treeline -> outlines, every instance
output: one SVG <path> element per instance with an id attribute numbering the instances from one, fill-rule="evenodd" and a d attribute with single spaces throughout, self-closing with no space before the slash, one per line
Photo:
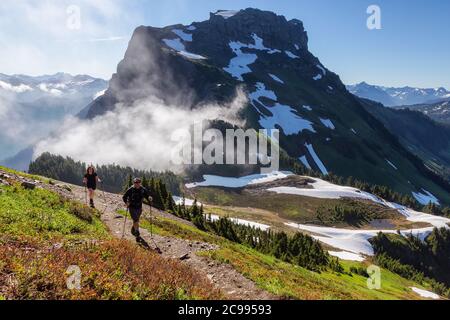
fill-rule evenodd
<path id="1" fill-rule="evenodd" d="M 211 219 L 211 215 L 204 215 L 203 205 L 198 206 L 196 199 L 191 207 L 187 207 L 183 202 L 175 207 L 175 215 L 189 221 L 193 222 L 197 228 L 213 233 L 236 243 L 242 244 L 254 249 L 264 254 L 271 255 L 286 262 L 298 265 L 313 271 L 319 272 L 330 267 L 333 271 L 342 273 L 344 271 L 337 258 L 332 258 L 328 253 L 324 251 L 319 242 L 307 235 L 301 233 L 297 233 L 292 237 L 283 232 L 265 231 L 258 228 L 237 224 L 227 218 L 220 218 L 216 220 Z"/>
<path id="2" fill-rule="evenodd" d="M 450 218 L 450 207 L 442 207 L 430 202 L 429 204 L 423 207 L 423 212 L 429 213 L 434 215 L 445 216 Z"/>
<path id="3" fill-rule="evenodd" d="M 429 236 L 423 241 L 419 238 L 412 235 L 405 237 L 398 235 L 388 235 L 381 233 L 370 240 L 373 246 L 376 257 L 377 263 L 404 277 L 421 282 L 427 279 L 439 293 L 450 297 L 450 230 L 446 228 L 435 228 Z"/>
<path id="4" fill-rule="evenodd" d="M 173 194 L 180 194 L 180 186 L 182 179 L 173 173 L 168 171 L 160 173 L 161 172 L 138 170 L 128 167 L 123 167 L 112 164 L 108 165 L 95 166 L 98 175 L 102 181 L 101 187 L 106 191 L 115 193 L 119 193 L 123 191 L 124 183 L 130 176 L 135 177 L 145 177 L 151 179 L 157 179 L 162 181 L 167 189 Z M 77 185 L 82 185 L 82 179 L 86 172 L 87 164 L 82 162 L 75 161 L 69 157 L 56 156 L 49 153 L 44 153 L 29 165 L 29 173 L 34 174 L 42 175 L 49 178 Z"/>
<path id="5" fill-rule="evenodd" d="M 350 225 L 359 226 L 370 222 L 375 219 L 382 219 L 387 218 L 386 214 L 365 204 L 351 199 L 344 199 L 338 204 L 327 206 L 323 205 L 318 208 L 316 212 L 317 219 L 324 225 L 332 224 L 344 222 Z"/>
<path id="6" fill-rule="evenodd" d="M 386 186 L 375 185 L 364 182 L 357 179 L 351 176 L 347 178 L 343 178 L 336 175 L 331 173 L 327 176 L 323 178 L 331 183 L 353 187 L 365 192 L 371 193 L 381 198 L 391 202 L 395 202 L 403 205 L 417 210 L 422 208 L 421 206 L 414 197 L 397 192 Z"/>

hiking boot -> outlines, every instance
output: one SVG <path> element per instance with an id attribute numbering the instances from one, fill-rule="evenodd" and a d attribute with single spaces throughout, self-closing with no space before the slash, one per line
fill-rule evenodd
<path id="1" fill-rule="evenodd" d="M 133 228 L 132 226 L 131 233 L 131 234 L 137 238 L 141 237 L 140 236 L 140 234 L 139 230 L 135 230 L 134 226 Z"/>
<path id="2" fill-rule="evenodd" d="M 91 208 L 95 208 L 94 202 L 91 198 L 90 202 L 90 206 Z"/>

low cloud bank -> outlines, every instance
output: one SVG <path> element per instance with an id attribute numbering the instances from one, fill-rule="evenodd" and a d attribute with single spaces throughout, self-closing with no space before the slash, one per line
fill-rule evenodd
<path id="1" fill-rule="evenodd" d="M 162 101 L 152 98 L 140 101 L 131 106 L 117 105 L 115 110 L 90 120 L 80 120 L 73 117 L 67 118 L 62 126 L 50 137 L 38 143 L 35 149 L 34 159 L 44 152 L 66 156 L 88 163 L 99 164 L 116 164 L 140 169 L 167 170 L 180 171 L 179 167 L 174 166 L 171 161 L 174 148 L 179 147 L 179 142 L 170 140 L 172 135 L 176 130 L 189 130 L 192 125 L 199 122 L 220 119 L 236 125 L 243 125 L 237 116 L 239 110 L 248 102 L 245 95 L 239 88 L 233 101 L 226 105 L 212 104 L 199 106 L 191 110 L 178 105 L 165 105 Z"/>

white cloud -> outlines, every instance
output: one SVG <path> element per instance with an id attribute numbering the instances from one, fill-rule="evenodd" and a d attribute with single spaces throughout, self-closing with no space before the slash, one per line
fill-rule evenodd
<path id="1" fill-rule="evenodd" d="M 165 170 L 170 169 L 175 171 L 180 169 L 171 164 L 173 149 L 179 146 L 179 141 L 171 141 L 171 137 L 174 132 L 180 130 L 188 130 L 193 124 L 208 120 L 223 119 L 235 124 L 241 124 L 236 115 L 238 111 L 246 102 L 246 96 L 240 90 L 233 101 L 228 105 L 208 105 L 198 106 L 191 110 L 183 106 L 167 105 L 160 101 L 153 98 L 138 102 L 132 106 L 117 105 L 114 111 L 90 120 L 81 120 L 70 117 L 53 136 L 39 143 L 36 148 L 35 157 L 45 152 L 67 156 L 86 162 L 100 164 L 117 164 L 142 169 Z"/>
<path id="2" fill-rule="evenodd" d="M 142 15 L 142 11 L 125 9 L 131 5 L 128 1 L 117 0 L 57 0 L 42 0 L 38 1 L 30 0 L 1 0 L 0 5 L 0 46 L 2 50 L 0 57 L 0 72 L 12 74 L 19 73 L 35 75 L 56 73 L 62 71 L 77 74 L 83 73 L 108 79 L 115 70 L 118 63 L 123 57 L 127 44 L 136 23 Z M 68 28 L 67 23 L 70 16 L 67 12 L 67 8 L 72 5 L 80 7 L 81 28 L 73 30 Z"/>
<path id="3" fill-rule="evenodd" d="M 22 93 L 27 91 L 31 91 L 34 89 L 29 86 L 24 84 L 22 84 L 15 86 L 5 82 L 1 81 L 0 82 L 0 88 L 2 88 L 2 89 L 16 93 Z"/>

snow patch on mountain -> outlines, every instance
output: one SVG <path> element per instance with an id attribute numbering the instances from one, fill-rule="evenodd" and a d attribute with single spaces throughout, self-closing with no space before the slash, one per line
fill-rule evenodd
<path id="1" fill-rule="evenodd" d="M 336 185 L 321 179 L 317 178 L 311 178 L 314 182 L 309 184 L 312 188 L 281 187 L 274 188 L 267 190 L 272 192 L 311 197 L 315 198 L 330 199 L 355 198 L 370 200 L 377 203 L 383 203 L 381 199 L 370 193 L 364 192 L 352 187 Z"/>
<path id="2" fill-rule="evenodd" d="M 93 100 L 95 100 L 100 97 L 104 95 L 106 93 L 107 89 L 103 89 L 105 90 L 102 90 L 98 92 L 93 96 Z"/>
<path id="3" fill-rule="evenodd" d="M 305 167 L 311 170 L 312 169 L 305 155 L 304 155 L 300 157 L 299 158 L 299 159 Z"/>
<path id="4" fill-rule="evenodd" d="M 323 125 L 328 128 L 332 130 L 335 130 L 335 127 L 333 123 L 330 119 L 319 118 Z"/>
<path id="5" fill-rule="evenodd" d="M 273 49 L 265 47 L 263 43 L 263 39 L 254 33 L 251 36 L 254 42 L 253 44 L 245 44 L 239 41 L 230 41 L 229 46 L 232 50 L 236 56 L 230 60 L 228 67 L 225 67 L 224 70 L 240 81 L 244 81 L 242 75 L 252 72 L 248 65 L 250 65 L 257 61 L 258 56 L 253 53 L 245 53 L 241 50 L 244 48 L 256 50 L 261 51 L 265 51 L 271 54 L 281 52 L 277 49 Z"/>
<path id="6" fill-rule="evenodd" d="M 220 16 L 226 19 L 230 18 L 236 15 L 239 11 L 233 10 L 220 10 L 215 13 L 216 16 Z"/>
<path id="7" fill-rule="evenodd" d="M 260 104 L 264 104 L 260 101 L 261 96 L 262 97 L 268 98 L 274 101 L 277 101 L 278 99 L 274 91 L 271 90 L 267 90 L 264 84 L 260 82 L 259 82 L 255 84 L 256 88 L 256 91 L 252 92 L 249 96 L 252 101 L 256 101 L 260 103 Z"/>
<path id="8" fill-rule="evenodd" d="M 274 128 L 277 126 L 281 127 L 284 133 L 288 135 L 298 134 L 304 130 L 308 130 L 314 133 L 316 132 L 313 127 L 313 123 L 299 116 L 292 107 L 278 103 L 271 107 L 266 106 L 260 100 L 261 97 L 265 97 L 275 101 L 277 101 L 277 95 L 271 90 L 267 90 L 264 84 L 260 82 L 256 84 L 256 91 L 251 93 L 249 96 L 252 102 L 256 102 L 255 101 L 265 106 L 267 110 L 269 110 L 272 116 L 268 116 L 261 114 L 259 122 L 262 127 L 269 130 Z M 256 107 L 253 103 L 254 107 Z"/>
<path id="9" fill-rule="evenodd" d="M 365 260 L 365 259 L 362 255 L 344 251 L 328 251 L 328 253 L 332 256 L 337 257 L 342 260 L 350 261 L 354 261 L 361 262 Z"/>
<path id="10" fill-rule="evenodd" d="M 328 173 L 328 172 L 325 166 L 316 153 L 312 145 L 313 144 L 308 144 L 306 143 L 305 145 L 313 159 L 318 167 L 322 173 L 322 174 L 327 175 Z"/>
<path id="11" fill-rule="evenodd" d="M 204 181 L 202 182 L 191 183 L 185 185 L 189 189 L 199 187 L 214 186 L 218 187 L 237 188 L 242 188 L 248 185 L 260 184 L 274 181 L 286 178 L 292 175 L 292 172 L 282 171 L 276 171 L 266 174 L 258 174 L 240 177 L 239 178 L 233 177 L 227 177 L 212 175 L 204 175 L 203 177 Z"/>
<path id="12" fill-rule="evenodd" d="M 278 83 L 284 84 L 284 81 L 283 81 L 278 77 L 272 74 L 269 74 L 270 77 L 277 82 L 280 82 Z"/>
<path id="13" fill-rule="evenodd" d="M 325 77 L 326 74 L 326 70 L 319 64 L 317 64 L 316 67 L 320 69 L 320 70 Z"/>
<path id="14" fill-rule="evenodd" d="M 313 80 L 317 81 L 322 79 L 322 74 L 317 74 L 317 75 L 313 77 Z"/>
<path id="15" fill-rule="evenodd" d="M 432 194 L 428 191 L 424 189 L 422 189 L 422 192 L 412 192 L 413 197 L 417 200 L 420 204 L 425 205 L 429 204 L 430 202 L 435 204 L 438 205 L 440 204 L 439 200 Z"/>
<path id="16" fill-rule="evenodd" d="M 184 41 L 188 42 L 192 42 L 193 41 L 192 34 L 185 33 L 183 30 L 179 29 L 173 29 L 172 32 L 174 33 L 180 38 Z"/>
<path id="17" fill-rule="evenodd" d="M 163 39 L 163 42 L 170 48 L 174 50 L 179 54 L 186 57 L 187 58 L 195 60 L 201 60 L 206 59 L 206 58 L 200 55 L 194 54 L 187 51 L 184 45 L 179 38 L 175 38 L 177 39 Z"/>
<path id="18" fill-rule="evenodd" d="M 262 127 L 269 130 L 278 127 L 282 128 L 283 131 L 287 136 L 297 134 L 305 130 L 310 131 L 314 133 L 316 132 L 313 128 L 313 123 L 297 115 L 295 110 L 289 106 L 276 103 L 273 107 L 267 108 L 272 114 L 272 116 L 262 116 L 259 122 Z"/>
<path id="19" fill-rule="evenodd" d="M 290 51 L 286 50 L 285 52 L 288 57 L 292 59 L 299 59 L 300 57 L 294 54 Z"/>
<path id="20" fill-rule="evenodd" d="M 385 159 L 388 164 L 396 170 L 398 170 L 398 169 L 392 162 L 387 159 Z"/>

